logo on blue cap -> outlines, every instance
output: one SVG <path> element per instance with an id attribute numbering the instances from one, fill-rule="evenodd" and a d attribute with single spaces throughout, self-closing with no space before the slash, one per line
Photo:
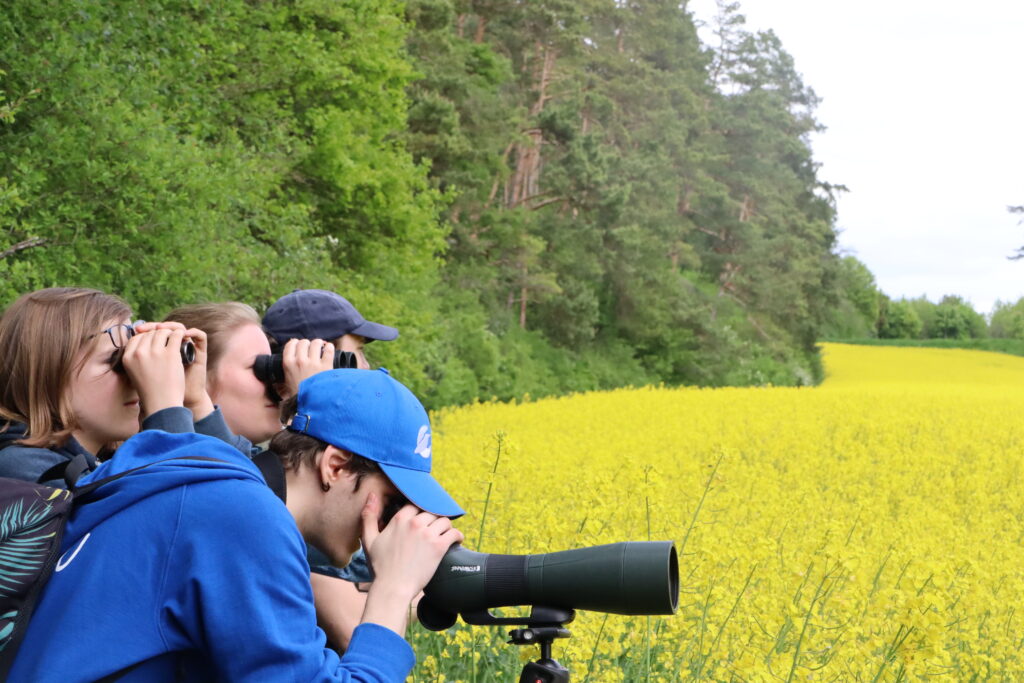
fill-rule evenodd
<path id="1" fill-rule="evenodd" d="M 431 435 L 429 425 L 423 425 L 420 429 L 415 450 L 415 452 L 427 460 L 431 457 Z"/>

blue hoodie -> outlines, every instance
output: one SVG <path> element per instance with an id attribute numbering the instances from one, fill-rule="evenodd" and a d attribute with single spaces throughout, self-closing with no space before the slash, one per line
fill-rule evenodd
<path id="1" fill-rule="evenodd" d="M 221 441 L 207 436 L 146 431 L 127 440 L 110 460 L 82 479 L 82 484 L 158 461 L 155 465 L 102 486 L 74 511 L 67 525 L 57 568 L 44 590 L 8 680 L 12 682 L 67 683 L 93 681 L 143 662 L 119 681 L 176 682 L 178 665 L 183 666 L 186 681 L 349 681 L 404 682 L 415 661 L 410 645 L 383 625 L 363 624 L 356 628 L 344 658 L 325 648 L 325 636 L 316 624 L 305 545 L 291 514 L 264 482 L 257 468 L 245 455 Z M 188 460 L 164 460 L 198 455 L 223 462 Z"/>

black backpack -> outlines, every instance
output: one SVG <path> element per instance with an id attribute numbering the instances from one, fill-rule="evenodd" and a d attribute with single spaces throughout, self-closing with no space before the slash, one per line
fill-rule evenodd
<path id="1" fill-rule="evenodd" d="M 82 486 L 75 485 L 79 477 L 90 469 L 84 456 L 79 455 L 44 472 L 39 478 L 39 482 L 64 478 L 68 490 L 20 480 L 0 477 L 0 681 L 6 680 L 42 589 L 50 577 L 58 560 L 64 528 L 74 506 L 88 503 L 88 495 L 105 484 L 165 460 L 153 462 Z M 285 497 L 284 471 L 277 457 L 267 450 L 253 458 L 271 489 L 284 501 Z M 103 678 L 96 683 L 108 683 L 116 680 L 137 667 L 139 663 Z M 220 460 L 199 456 L 190 456 L 177 459 L 216 461 Z"/>

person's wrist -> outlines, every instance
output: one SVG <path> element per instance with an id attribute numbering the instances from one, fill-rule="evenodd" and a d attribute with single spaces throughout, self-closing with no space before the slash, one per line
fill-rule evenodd
<path id="1" fill-rule="evenodd" d="M 369 584 L 368 594 L 377 593 L 379 600 L 407 607 L 421 590 L 407 580 L 383 578 L 379 575 L 376 575 L 373 582 Z"/>
<path id="2" fill-rule="evenodd" d="M 146 416 L 152 415 L 164 409 L 176 407 L 183 407 L 183 400 L 169 396 L 143 396 L 140 401 L 143 407 Z"/>
<path id="3" fill-rule="evenodd" d="M 183 406 L 192 412 L 195 421 L 198 421 L 210 415 L 215 409 L 213 403 L 208 394 L 204 391 L 198 399 L 187 397 Z"/>
<path id="4" fill-rule="evenodd" d="M 378 579 L 374 581 L 367 596 L 366 605 L 363 612 L 362 623 L 374 623 L 388 628 L 400 635 L 404 635 L 409 619 L 410 591 L 408 586 L 404 586 L 399 583 L 382 582 Z"/>

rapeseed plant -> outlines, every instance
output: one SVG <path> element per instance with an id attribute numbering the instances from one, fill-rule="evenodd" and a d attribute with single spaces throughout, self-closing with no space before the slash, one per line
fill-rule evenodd
<path id="1" fill-rule="evenodd" d="M 1024 358 L 974 351 L 828 345 L 823 348 L 827 379 L 816 388 L 638 388 L 516 403 L 487 403 L 445 410 L 434 416 L 439 478 L 470 512 L 460 523 L 473 549 L 499 553 L 534 553 L 627 540 L 674 540 L 680 553 L 681 592 L 679 613 L 670 617 L 625 617 L 581 612 L 569 627 L 574 637 L 555 642 L 555 657 L 572 670 L 573 680 L 597 683 L 627 681 L 833 681 L 1024 680 L 1024 473 Z M 412 636 L 420 657 L 415 681 L 516 681 L 523 663 L 538 654 L 506 645 L 503 629 L 459 625 L 441 636 L 414 629 Z"/>

